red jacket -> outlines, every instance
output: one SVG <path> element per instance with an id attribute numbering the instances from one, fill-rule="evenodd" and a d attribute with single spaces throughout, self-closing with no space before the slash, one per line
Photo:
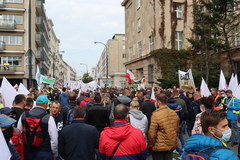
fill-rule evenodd
<path id="1" fill-rule="evenodd" d="M 147 156 L 148 151 L 147 150 L 147 146 L 142 131 L 131 126 L 127 121 L 123 120 L 115 120 L 114 125 L 113 127 L 105 127 L 100 136 L 99 148 L 100 156 L 104 159 L 109 159 L 109 158 L 117 144 L 121 141 L 121 142 L 118 148 L 113 157 L 113 160 L 131 159 L 136 160 L 145 160 Z"/>
<path id="2" fill-rule="evenodd" d="M 84 107 L 85 103 L 90 101 L 90 99 L 91 98 L 87 97 L 83 99 L 80 104 L 81 107 Z"/>
<path id="3" fill-rule="evenodd" d="M 15 145 L 16 149 L 16 150 L 19 154 L 21 158 L 21 160 L 24 160 L 24 143 L 23 136 L 20 130 L 16 128 L 14 128 L 13 135 L 13 137 L 11 139 L 12 143 Z"/>

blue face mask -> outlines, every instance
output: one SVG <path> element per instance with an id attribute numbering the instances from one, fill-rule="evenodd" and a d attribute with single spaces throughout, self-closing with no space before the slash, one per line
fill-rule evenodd
<path id="1" fill-rule="evenodd" d="M 216 136 L 215 137 L 219 139 L 221 141 L 228 142 L 230 140 L 232 133 L 232 132 L 230 128 L 229 129 L 222 132 L 222 137 L 220 138 Z M 217 130 L 219 131 L 218 128 Z M 216 128 L 215 127 L 215 129 L 216 129 Z"/>

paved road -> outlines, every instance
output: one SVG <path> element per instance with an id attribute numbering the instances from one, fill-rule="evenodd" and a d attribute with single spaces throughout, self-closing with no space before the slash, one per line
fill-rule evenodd
<path id="1" fill-rule="evenodd" d="M 232 148 L 231 143 L 229 143 L 227 144 L 229 148 L 237 154 L 238 152 L 238 145 L 236 145 L 233 147 Z M 176 153 L 174 153 L 174 154 L 173 158 L 174 156 L 173 160 L 181 160 L 180 156 Z M 147 159 L 148 160 L 152 160 L 152 158 L 150 154 Z M 184 137 L 186 141 L 188 138 L 188 137 L 185 133 Z"/>

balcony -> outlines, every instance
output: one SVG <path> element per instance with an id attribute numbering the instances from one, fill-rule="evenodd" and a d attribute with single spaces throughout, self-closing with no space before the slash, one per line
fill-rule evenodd
<path id="1" fill-rule="evenodd" d="M 36 25 L 40 31 L 43 31 L 43 26 L 44 28 L 43 23 L 43 19 L 40 17 L 36 17 Z"/>
<path id="2" fill-rule="evenodd" d="M 0 8 L 5 8 L 6 7 L 5 2 L 4 0 L 0 0 Z"/>
<path id="3" fill-rule="evenodd" d="M 36 9 L 39 14 L 42 15 L 44 11 L 43 9 L 44 9 L 42 0 L 36 0 Z"/>
<path id="4" fill-rule="evenodd" d="M 0 51 L 6 50 L 5 49 L 5 43 L 2 41 L 0 41 Z"/>
<path id="5" fill-rule="evenodd" d="M 42 47 L 44 44 L 44 38 L 42 34 L 43 33 L 37 33 L 36 36 L 36 42 L 38 45 L 38 46 Z"/>
<path id="6" fill-rule="evenodd" d="M 41 55 L 43 55 L 42 51 L 43 53 L 43 48 L 41 47 L 40 46 L 36 52 L 35 56 L 37 60 L 42 61 L 43 56 Z"/>
<path id="7" fill-rule="evenodd" d="M 16 66 L 7 65 L 3 65 L 1 66 L 0 67 L 0 74 L 14 74 L 16 71 Z"/>
<path id="8" fill-rule="evenodd" d="M 7 29 L 12 30 L 16 29 L 16 24 L 14 20 L 6 19 L 0 19 L 0 29 Z"/>

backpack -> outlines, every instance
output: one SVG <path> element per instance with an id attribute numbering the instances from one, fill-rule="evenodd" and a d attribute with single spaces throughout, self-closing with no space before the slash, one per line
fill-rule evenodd
<path id="1" fill-rule="evenodd" d="M 220 149 L 229 149 L 223 146 L 214 146 L 216 147 L 212 147 L 199 151 L 193 151 L 187 152 L 187 153 L 183 158 L 183 160 L 210 160 L 210 155 L 216 151 Z"/>
<path id="2" fill-rule="evenodd" d="M 70 125 L 72 123 L 73 119 L 72 113 L 74 108 L 72 108 L 68 110 L 67 113 L 67 125 Z"/>
<path id="3" fill-rule="evenodd" d="M 46 112 L 45 112 L 38 116 L 31 116 L 28 110 L 27 112 L 26 110 L 25 115 L 26 116 L 23 125 L 24 123 L 23 131 L 26 145 L 28 148 L 29 149 L 36 149 L 40 147 L 44 140 L 44 136 L 42 130 L 42 120 L 46 115 L 50 115 Z"/>

